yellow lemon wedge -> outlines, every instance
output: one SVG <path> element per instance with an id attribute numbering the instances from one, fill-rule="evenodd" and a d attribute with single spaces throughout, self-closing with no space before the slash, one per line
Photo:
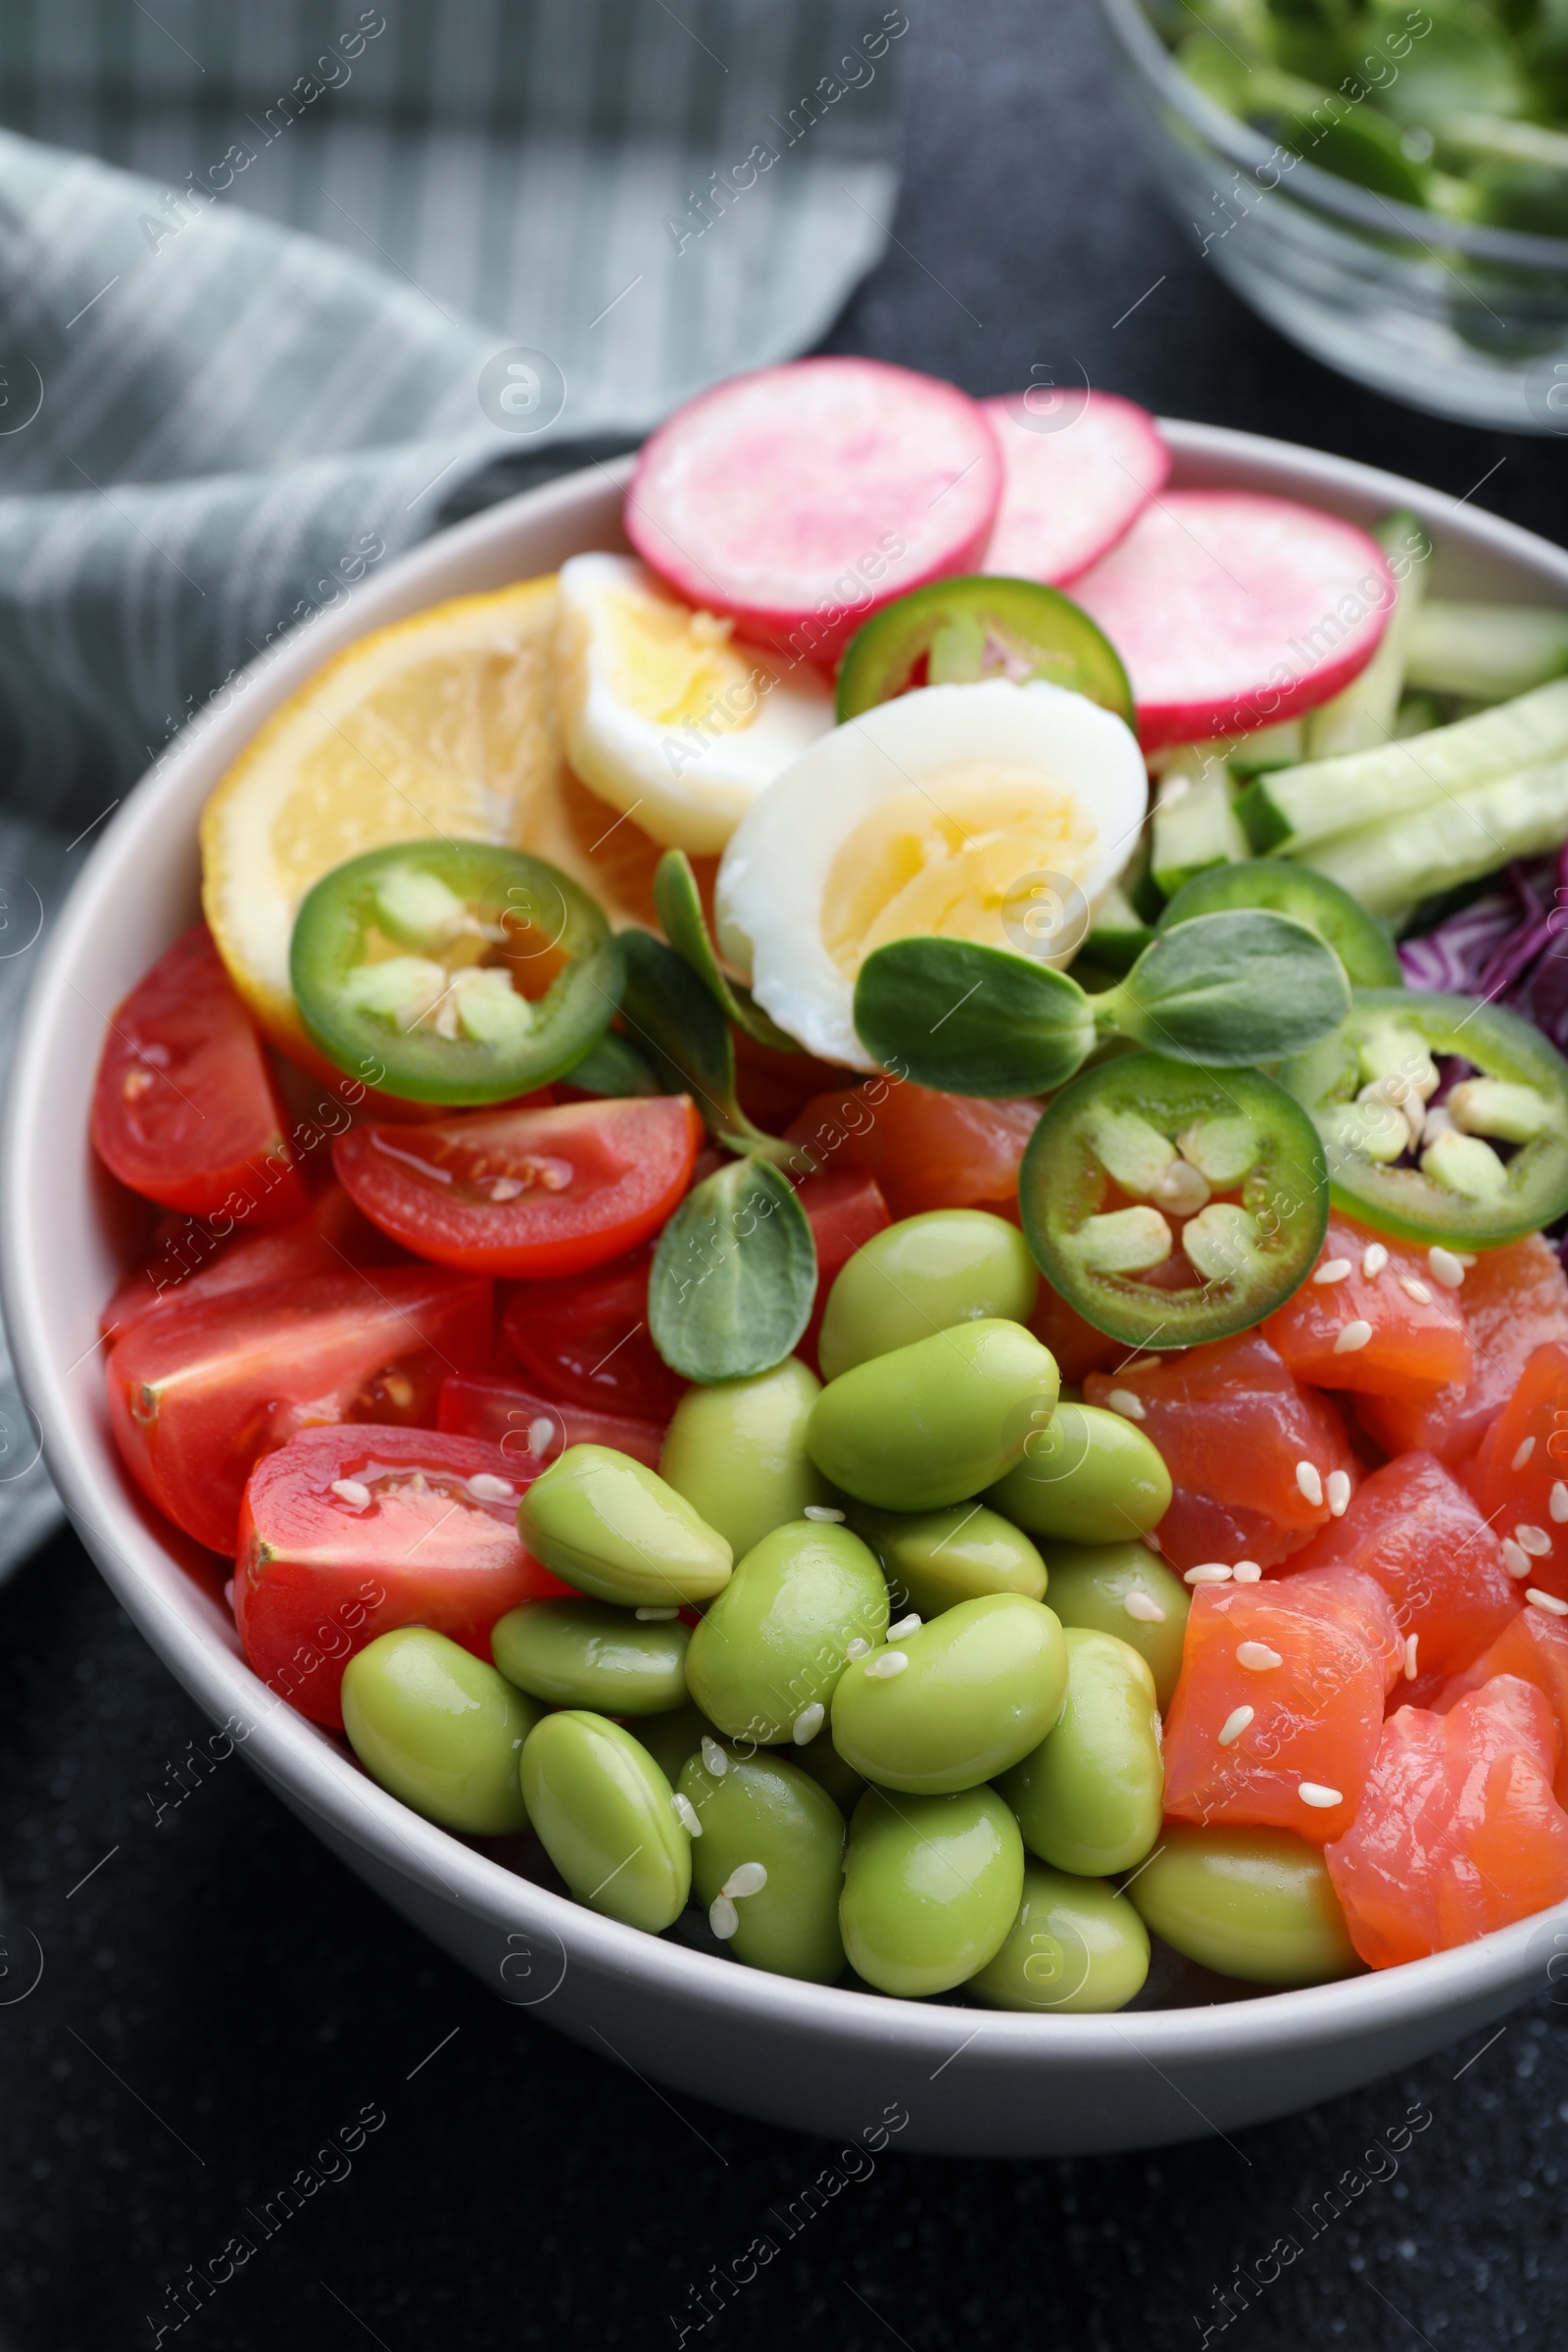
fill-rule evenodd
<path id="1" fill-rule="evenodd" d="M 550 575 L 493 593 L 457 599 L 363 638 L 328 663 L 270 717 L 213 791 L 201 823 L 204 911 L 236 987 L 273 1043 L 309 1066 L 318 1062 L 300 1026 L 289 982 L 289 945 L 299 904 L 318 879 L 352 857 L 393 842 L 425 837 L 489 841 L 526 850 L 564 870 L 596 897 L 613 926 L 659 927 L 652 892 L 661 847 L 578 781 L 564 761 L 555 714 L 556 579 Z"/>

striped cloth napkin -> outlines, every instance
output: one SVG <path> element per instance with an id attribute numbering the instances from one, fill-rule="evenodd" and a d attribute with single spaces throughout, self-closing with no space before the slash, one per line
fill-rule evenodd
<path id="1" fill-rule="evenodd" d="M 625 446 L 707 382 L 809 347 L 879 254 L 896 194 L 890 101 L 908 16 L 873 0 L 171 0 L 107 10 L 12 0 L 0 12 L 0 1070 L 37 937 L 104 818 L 200 704 L 273 640 L 443 522 L 584 458 Z M 55 1509 L 0 1341 L 0 1575 L 47 1529 Z"/>

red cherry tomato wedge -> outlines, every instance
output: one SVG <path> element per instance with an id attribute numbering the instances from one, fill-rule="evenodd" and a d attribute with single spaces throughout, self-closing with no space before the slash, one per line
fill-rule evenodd
<path id="1" fill-rule="evenodd" d="M 338 1138 L 332 1154 L 339 1179 L 371 1222 L 416 1254 L 440 1265 L 499 1276 L 551 1278 L 602 1265 L 657 1232 L 686 1192 L 703 1135 L 701 1119 L 688 1097 L 673 1096 L 580 1102 L 542 1109 L 508 1108 L 410 1127 L 367 1125 Z"/>
<path id="2" fill-rule="evenodd" d="M 204 923 L 196 925 L 166 952 L 111 1018 L 96 1077 L 91 1113 L 91 1136 L 100 1159 L 129 1188 L 165 1206 L 206 1216 L 225 1210 L 261 1227 L 299 1216 L 309 1200 L 285 1134 L 286 1120 L 260 1041 Z"/>
<path id="3" fill-rule="evenodd" d="M 1471 1341 L 1473 1367 L 1468 1383 L 1452 1383 L 1425 1400 L 1402 1399 L 1392 1395 L 1358 1398 L 1359 1421 L 1388 1452 L 1428 1449 L 1452 1466 L 1470 1458 L 1516 1388 L 1533 1348 L 1551 1341 L 1568 1342 L 1568 1282 L 1554 1248 L 1540 1235 L 1478 1253 L 1458 1292 L 1447 1294 L 1459 1306 Z"/>
<path id="4" fill-rule="evenodd" d="M 1559 1599 L 1568 1599 L 1568 1343 L 1549 1342 L 1533 1349 L 1514 1394 L 1490 1431 L 1477 1461 L 1480 1510 L 1501 1540 L 1505 1558 L 1524 1589 L 1539 1589 Z"/>
<path id="5" fill-rule="evenodd" d="M 817 1344 L 828 1294 L 849 1258 L 891 1222 L 889 1209 L 876 1180 L 858 1169 L 831 1167 L 800 1184 L 797 1196 L 811 1227 L 817 1261 L 817 1286 L 810 1318 L 795 1352 L 813 1370 L 817 1369 Z"/>
<path id="6" fill-rule="evenodd" d="M 879 1076 L 857 1087 L 815 1096 L 787 1129 L 788 1140 L 804 1144 L 823 1169 L 852 1165 L 875 1177 L 894 1219 L 947 1206 L 987 1206 L 1016 1218 L 1018 1169 L 1042 1108 L 1036 1101 L 964 1098 Z"/>
<path id="7" fill-rule="evenodd" d="M 234 1584 L 235 1615 L 248 1659 L 258 1675 L 311 1720 L 341 1729 L 340 1685 L 348 1658 L 381 1634 L 412 1623 L 433 1628 L 489 1662 L 491 1626 L 519 1602 L 567 1591 L 530 1556 L 516 1533 L 516 1502 L 534 1471 L 520 1470 L 496 1446 L 423 1429 L 318 1428 L 304 1431 L 257 1465 L 244 1492 Z"/>
<path id="8" fill-rule="evenodd" d="M 650 1243 L 610 1264 L 557 1280 L 521 1283 L 508 1298 L 502 1316 L 502 1341 L 517 1363 L 550 1401 L 666 1424 L 687 1385 L 657 1353 L 648 1329 L 648 1286 L 654 1246 Z"/>
<path id="9" fill-rule="evenodd" d="M 1403 1400 L 1430 1401 L 1446 1385 L 1465 1386 L 1472 1374 L 1472 1343 L 1458 1295 L 1436 1283 L 1423 1250 L 1377 1234 L 1339 1214 L 1331 1213 L 1325 1242 L 1314 1271 L 1290 1299 L 1261 1325 L 1266 1337 L 1298 1379 L 1332 1390 L 1353 1390 Z"/>
<path id="10" fill-rule="evenodd" d="M 1389 1717 L 1354 1824 L 1324 1856 L 1356 1950 L 1372 1967 L 1382 1968 L 1456 1946 L 1568 1897 L 1568 1815 L 1554 1797 L 1555 1732 L 1547 1699 L 1533 1684 L 1504 1675 L 1466 1695 L 1446 1716 L 1407 1706 Z"/>
<path id="11" fill-rule="evenodd" d="M 210 1299 L 186 1313 L 148 1315 L 116 1345 L 106 1366 L 111 1422 L 122 1458 L 155 1504 L 188 1534 L 214 1550 L 233 1554 L 243 1488 L 257 1460 L 311 1425 L 356 1422 L 432 1423 L 441 1380 L 451 1370 L 484 1370 L 489 1362 L 492 1315 L 489 1284 L 421 1266 L 311 1277 Z"/>
<path id="12" fill-rule="evenodd" d="M 519 1477 L 533 1477 L 570 1446 L 586 1444 L 603 1446 L 627 1454 L 651 1468 L 658 1467 L 665 1432 L 663 1423 L 552 1400 L 501 1376 L 449 1375 L 441 1387 L 437 1426 L 441 1431 L 496 1445 Z"/>
<path id="13" fill-rule="evenodd" d="M 303 1217 L 257 1234 L 242 1232 L 236 1240 L 220 1240 L 210 1228 L 189 1217 L 171 1217 L 142 1268 L 122 1279 L 99 1318 L 102 1336 L 122 1339 L 142 1316 L 177 1305 L 184 1311 L 215 1297 L 308 1275 L 335 1273 L 404 1260 L 404 1252 L 361 1214 L 339 1185 L 330 1182 Z"/>

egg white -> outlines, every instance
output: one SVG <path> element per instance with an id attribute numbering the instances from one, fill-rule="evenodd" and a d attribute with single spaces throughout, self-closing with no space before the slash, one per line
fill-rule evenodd
<path id="1" fill-rule="evenodd" d="M 831 953 L 822 922 L 830 876 L 844 844 L 872 813 L 894 797 L 929 789 L 933 805 L 966 767 L 1023 773 L 1069 801 L 1086 836 L 1070 875 L 1092 907 L 1129 858 L 1148 808 L 1148 778 L 1138 742 L 1123 720 L 1079 694 L 1037 679 L 1022 685 L 999 680 L 925 688 L 892 700 L 836 729 L 802 754 L 755 805 L 736 829 L 720 864 L 714 905 L 721 947 L 774 1021 L 814 1054 L 858 1069 L 875 1068 L 853 1028 L 854 981 Z M 1032 859 L 1021 843 L 1019 880 Z"/>

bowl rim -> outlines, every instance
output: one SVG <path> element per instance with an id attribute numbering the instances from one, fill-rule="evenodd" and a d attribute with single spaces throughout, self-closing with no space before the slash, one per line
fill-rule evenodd
<path id="1" fill-rule="evenodd" d="M 1434 237 L 1469 258 L 1555 272 L 1568 272 L 1568 239 L 1458 221 L 1362 188 L 1300 158 L 1291 172 L 1289 185 L 1279 175 L 1272 186 L 1257 181 L 1259 201 L 1283 191 L 1387 243 L 1394 229 L 1441 263 L 1430 242 Z M 1199 88 L 1181 69 L 1150 22 L 1141 0 L 1100 0 L 1101 11 L 1121 50 L 1142 79 L 1232 163 L 1242 166 L 1252 177 L 1281 151 L 1280 146 L 1236 118 Z"/>
<path id="2" fill-rule="evenodd" d="M 37 1145 L 56 1064 L 53 1033 L 74 991 L 71 973 L 113 908 L 122 874 L 163 825 L 166 806 L 221 753 L 224 764 L 267 715 L 340 648 L 395 614 L 464 592 L 447 584 L 409 602 L 428 579 L 506 565 L 515 536 L 570 528 L 630 477 L 630 458 L 595 466 L 500 505 L 405 554 L 341 614 L 304 629 L 243 672 L 238 684 L 263 688 L 253 706 L 241 692 L 230 714 L 192 721 L 113 816 L 58 915 L 28 992 L 0 1134 L 0 1289 L 23 1396 L 41 1430 L 44 1456 L 74 1526 L 112 1590 L 161 1658 L 215 1725 L 226 1726 L 270 1786 L 334 1846 L 362 1849 L 368 1863 L 487 1923 L 557 1949 L 597 1977 L 632 1983 L 672 2004 L 703 2007 L 733 2028 L 772 2025 L 843 2049 L 871 2047 L 947 2063 L 956 2034 L 977 2060 L 1004 2067 L 1236 2064 L 1338 2040 L 1368 2038 L 1396 2024 L 1525 1993 L 1533 1954 L 1568 1946 L 1568 1901 L 1457 1948 L 1382 1972 L 1203 2007 L 1058 2017 L 989 2011 L 795 1982 L 617 1924 L 553 1892 L 421 1819 L 370 1781 L 337 1742 L 268 1690 L 243 1660 L 220 1614 L 127 1486 L 104 1492 L 83 1426 L 50 1344 L 39 1201 L 49 1191 Z M 1568 555 L 1522 528 L 1383 469 L 1232 429 L 1159 419 L 1177 465 L 1212 486 L 1250 487 L 1253 472 L 1289 473 L 1294 494 L 1372 511 L 1409 504 L 1439 531 L 1450 510 L 1473 547 L 1551 575 L 1568 603 Z"/>

